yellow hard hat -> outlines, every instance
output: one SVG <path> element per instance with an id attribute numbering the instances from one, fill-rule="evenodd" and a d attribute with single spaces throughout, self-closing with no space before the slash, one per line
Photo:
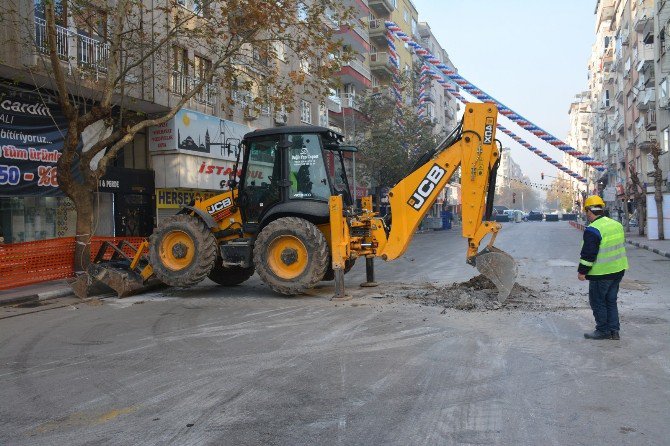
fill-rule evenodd
<path id="1" fill-rule="evenodd" d="M 584 209 L 586 210 L 589 208 L 593 207 L 597 207 L 604 208 L 605 204 L 603 200 L 600 196 L 594 195 L 587 197 L 585 201 L 584 202 Z"/>

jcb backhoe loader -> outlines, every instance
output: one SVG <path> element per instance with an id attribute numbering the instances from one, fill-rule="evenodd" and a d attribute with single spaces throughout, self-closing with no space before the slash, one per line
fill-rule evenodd
<path id="1" fill-rule="evenodd" d="M 313 287 L 321 280 L 336 280 L 336 297 L 344 297 L 344 274 L 359 257 L 394 260 L 405 252 L 419 224 L 457 168 L 461 166 L 462 206 L 462 234 L 467 240 L 467 261 L 497 285 L 501 301 L 508 296 L 516 278 L 516 264 L 509 255 L 492 246 L 501 225 L 491 220 L 496 171 L 501 152 L 495 140 L 497 109 L 493 104 L 469 104 L 459 127 L 432 151 L 424 155 L 412 172 L 392 188 L 389 194 L 391 220 L 383 218 L 373 212 L 370 198 L 364 199 L 362 209 L 355 209 L 347 173 L 348 151 L 353 149 L 342 145 L 342 137 L 329 129 L 315 126 L 281 127 L 250 132 L 243 140 L 244 153 L 240 183 L 220 195 L 185 206 L 177 215 L 162 222 L 149 239 L 130 256 L 118 247 L 107 246 L 115 251 L 114 260 L 126 261 L 129 266 L 125 271 L 112 268 L 102 261 L 103 253 L 91 267 L 89 276 L 114 288 L 120 295 L 129 294 L 145 286 L 149 279 L 155 278 L 170 286 L 189 287 L 208 277 L 220 285 L 239 285 L 257 272 L 264 283 L 278 293 L 289 295 L 298 294 Z M 485 250 L 478 252 L 482 240 L 490 234 L 491 238 Z"/>

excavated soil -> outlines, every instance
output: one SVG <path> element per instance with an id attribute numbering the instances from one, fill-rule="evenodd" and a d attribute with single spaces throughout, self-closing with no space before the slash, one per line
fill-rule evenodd
<path id="1" fill-rule="evenodd" d="M 541 289 L 531 289 L 516 282 L 509 297 L 502 303 L 498 301 L 498 292 L 494 284 L 486 277 L 479 275 L 467 281 L 446 285 L 424 284 L 390 284 L 376 289 L 376 294 L 372 296 L 378 299 L 385 299 L 389 302 L 410 301 L 421 305 L 468 311 L 515 310 L 546 311 L 555 311 L 567 309 L 584 308 L 585 304 L 584 297 L 571 292 L 562 292 L 549 289 L 546 282 L 540 284 Z"/>

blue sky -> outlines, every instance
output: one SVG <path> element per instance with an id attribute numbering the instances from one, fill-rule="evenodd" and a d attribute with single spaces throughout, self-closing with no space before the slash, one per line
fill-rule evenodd
<path id="1" fill-rule="evenodd" d="M 419 13 L 419 20 L 428 22 L 434 34 L 464 77 L 495 98 L 560 139 L 566 139 L 569 127 L 568 109 L 576 93 L 587 89 L 587 65 L 595 34 L 595 0 L 412 0 Z M 556 176 L 557 169 L 504 136 L 499 139 L 512 148 L 512 156 L 533 181 L 540 181 L 540 172 Z M 520 130 L 519 135 L 558 161 L 562 161 L 561 152 Z M 518 126 L 508 126 L 515 132 Z"/>

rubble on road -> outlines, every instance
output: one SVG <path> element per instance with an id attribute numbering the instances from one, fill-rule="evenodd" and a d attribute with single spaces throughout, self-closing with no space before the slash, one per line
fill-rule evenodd
<path id="1" fill-rule="evenodd" d="M 376 295 L 380 294 L 391 301 L 398 299 L 405 299 L 423 305 L 466 311 L 512 310 L 545 311 L 554 311 L 567 309 L 584 308 L 585 304 L 583 296 L 579 296 L 574 293 L 549 290 L 546 284 L 543 289 L 537 290 L 515 283 L 509 297 L 503 304 L 497 300 L 498 292 L 493 282 L 481 274 L 467 281 L 448 285 L 422 284 L 398 284 L 381 287 L 376 290 Z"/>

